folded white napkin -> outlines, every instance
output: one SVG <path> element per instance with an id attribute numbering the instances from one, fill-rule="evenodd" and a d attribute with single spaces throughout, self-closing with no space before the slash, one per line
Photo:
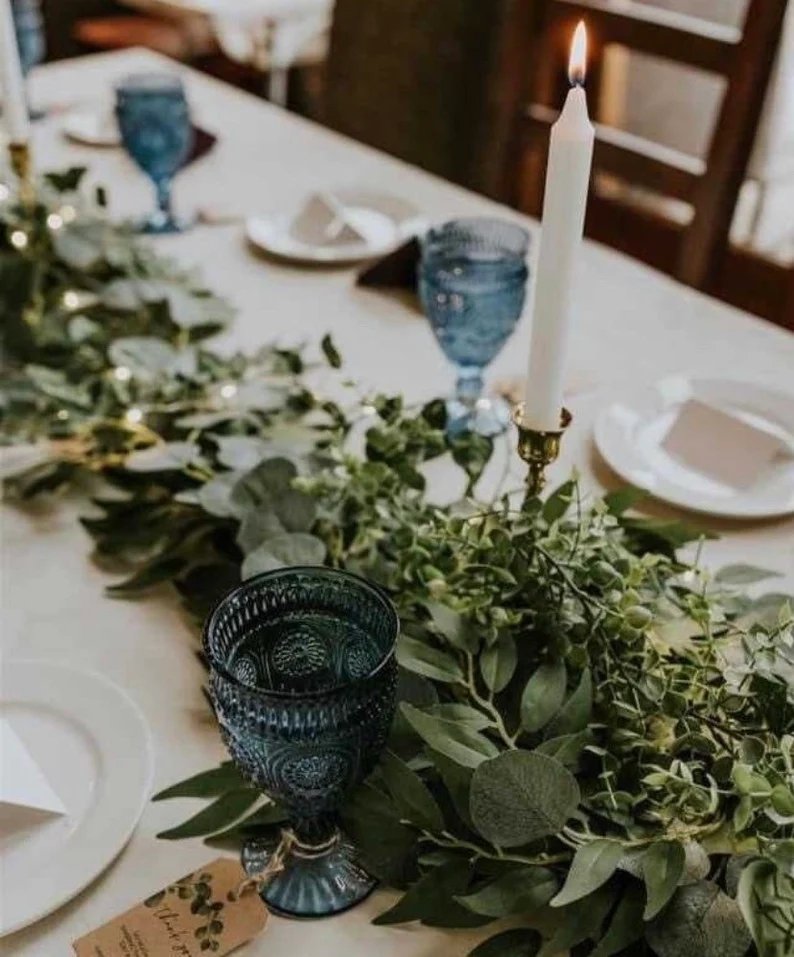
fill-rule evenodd
<path id="1" fill-rule="evenodd" d="M 289 227 L 290 236 L 301 243 L 318 246 L 338 245 L 363 242 L 365 238 L 356 228 L 347 216 L 345 208 L 331 193 L 318 193 L 310 196 Z"/>
<path id="2" fill-rule="evenodd" d="M 13 728 L 7 718 L 0 717 L 0 750 L 2 757 L 0 768 L 0 812 L 8 805 L 28 809 L 34 812 L 62 815 L 66 813 L 66 808 L 30 752 Z"/>
<path id="3" fill-rule="evenodd" d="M 788 459 L 794 461 L 794 450 L 784 438 L 767 428 L 755 425 L 747 419 L 694 399 L 690 399 L 683 403 L 663 442 L 665 451 L 688 467 L 737 489 L 748 489 L 764 478 L 769 471 Z"/>

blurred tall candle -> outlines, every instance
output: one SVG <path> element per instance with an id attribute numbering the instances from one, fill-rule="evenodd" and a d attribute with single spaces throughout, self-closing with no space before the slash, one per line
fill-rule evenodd
<path id="1" fill-rule="evenodd" d="M 562 112 L 551 130 L 543 209 L 542 232 L 536 278 L 524 420 L 526 426 L 541 431 L 559 430 L 563 396 L 563 374 L 571 321 L 569 304 L 577 252 L 582 238 L 594 139 L 594 129 L 589 119 L 584 87 L 587 37 L 584 23 L 580 22 L 574 34 L 569 65 L 569 77 L 572 87 L 567 96 Z"/>
<path id="2" fill-rule="evenodd" d="M 29 118 L 24 79 L 21 68 L 15 28 L 10 0 L 0 0 L 0 79 L 2 83 L 3 122 L 9 141 L 14 144 L 27 143 L 29 138 Z"/>

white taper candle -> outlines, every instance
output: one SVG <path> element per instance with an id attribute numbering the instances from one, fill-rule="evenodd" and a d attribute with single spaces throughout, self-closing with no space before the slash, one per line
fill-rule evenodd
<path id="1" fill-rule="evenodd" d="M 526 389 L 524 422 L 528 427 L 542 431 L 559 429 L 563 399 L 563 373 L 571 320 L 569 304 L 577 251 L 582 238 L 594 141 L 594 129 L 589 119 L 583 81 L 586 56 L 586 36 L 584 24 L 580 23 L 574 35 L 569 73 L 573 86 L 567 96 L 562 112 L 551 130 L 543 209 L 542 232 L 537 268 L 531 334 L 528 377 Z"/>

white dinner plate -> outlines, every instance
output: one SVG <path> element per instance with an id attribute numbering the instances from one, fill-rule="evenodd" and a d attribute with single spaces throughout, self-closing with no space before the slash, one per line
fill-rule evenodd
<path id="1" fill-rule="evenodd" d="M 615 400 L 599 412 L 595 425 L 595 444 L 610 467 L 625 480 L 672 504 L 703 513 L 732 518 L 762 518 L 779 516 L 794 512 L 794 457 L 784 457 L 768 469 L 756 483 L 748 488 L 738 489 L 688 467 L 665 451 L 663 442 L 683 403 L 690 399 L 698 399 L 779 436 L 794 451 L 794 396 L 773 391 L 750 383 L 718 379 L 694 379 L 682 376 L 674 376 Z"/>
<path id="2" fill-rule="evenodd" d="M 331 264 L 353 263 L 384 255 L 392 251 L 403 242 L 424 229 L 426 224 L 412 204 L 393 196 L 357 190 L 338 190 L 332 194 L 344 206 L 348 220 L 364 238 L 361 242 L 318 245 L 301 242 L 290 234 L 290 227 L 296 211 L 247 218 L 246 234 L 249 241 L 257 248 L 273 256 L 298 263 Z"/>
<path id="3" fill-rule="evenodd" d="M 111 111 L 95 108 L 91 109 L 69 111 L 64 118 L 62 127 L 65 135 L 74 142 L 84 145 L 107 148 L 120 146 L 121 142 L 120 135 L 115 117 Z"/>
<path id="4" fill-rule="evenodd" d="M 65 815 L 4 820 L 0 842 L 0 877 L 1 881 L 0 936 L 13 932 L 45 916 L 78 894 L 112 862 L 128 841 L 149 797 L 154 766 L 149 730 L 140 711 L 122 689 L 98 675 L 43 661 L 20 660 L 2 662 L 0 709 L 66 807 Z"/>

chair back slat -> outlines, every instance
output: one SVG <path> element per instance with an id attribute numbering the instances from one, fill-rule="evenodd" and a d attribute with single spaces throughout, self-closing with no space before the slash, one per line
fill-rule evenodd
<path id="1" fill-rule="evenodd" d="M 738 193 L 745 176 L 789 0 L 749 0 L 741 31 L 628 0 L 536 0 L 536 28 L 533 46 L 530 104 L 520 111 L 513 176 L 518 185 L 513 194 L 527 212 L 540 215 L 550 127 L 563 94 L 568 45 L 574 24 L 584 18 L 591 43 L 591 62 L 598 68 L 606 45 L 615 44 L 724 77 L 727 82 L 706 159 L 689 156 L 597 122 L 594 155 L 595 187 L 599 186 L 599 174 L 607 174 L 630 187 L 637 187 L 668 200 L 684 201 L 692 207 L 691 219 L 667 216 L 665 204 L 637 203 L 633 191 L 592 191 L 586 226 L 589 235 L 628 251 L 693 286 L 709 291 L 721 275 Z M 599 69 L 588 73 L 588 97 L 594 119 L 597 115 Z"/>
<path id="2" fill-rule="evenodd" d="M 700 159 L 615 128 L 596 124 L 596 141 L 594 149 L 594 165 L 596 169 L 662 194 L 686 202 L 690 202 L 705 168 L 705 163 Z M 537 131 L 548 135 L 548 130 L 558 117 L 558 112 L 547 107 L 535 104 L 527 108 L 526 123 Z"/>
<path id="3" fill-rule="evenodd" d="M 584 19 L 597 37 L 599 44 L 614 43 L 629 47 L 635 51 L 662 57 L 718 74 L 728 75 L 732 69 L 736 50 L 742 39 L 740 30 L 687 15 L 626 0 L 556 0 L 549 7 L 547 22 L 552 29 Z"/>

